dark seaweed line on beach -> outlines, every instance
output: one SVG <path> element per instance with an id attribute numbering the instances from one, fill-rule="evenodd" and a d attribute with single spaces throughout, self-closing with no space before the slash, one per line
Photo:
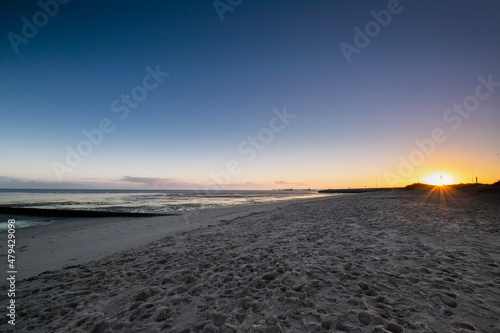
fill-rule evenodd
<path id="1" fill-rule="evenodd" d="M 0 206 L 0 213 L 3 214 L 22 215 L 33 216 L 56 217 L 147 217 L 164 216 L 181 215 L 177 213 L 145 213 L 123 212 L 102 211 L 88 210 L 78 210 L 56 209 L 48 209 L 32 208 L 9 206 Z"/>

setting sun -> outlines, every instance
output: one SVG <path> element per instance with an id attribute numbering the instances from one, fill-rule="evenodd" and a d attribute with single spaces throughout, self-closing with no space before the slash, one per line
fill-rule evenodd
<path id="1" fill-rule="evenodd" d="M 434 174 L 424 178 L 424 183 L 432 185 L 439 185 L 437 186 L 444 185 L 449 185 L 453 183 L 453 181 L 451 177 L 445 174 Z"/>

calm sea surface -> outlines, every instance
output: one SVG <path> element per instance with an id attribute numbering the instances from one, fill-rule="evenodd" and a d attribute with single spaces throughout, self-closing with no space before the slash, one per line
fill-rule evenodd
<path id="1" fill-rule="evenodd" d="M 267 191 L 184 191 L 158 190 L 14 190 L 0 189 L 0 205 L 19 205 L 32 208 L 89 210 L 122 212 L 155 213 L 180 212 L 188 210 L 194 210 L 212 208 L 275 202 L 285 200 L 328 196 L 315 192 Z M 51 223 L 59 218 L 35 217 L 16 217 L 16 228 Z M 0 231 L 6 229 L 8 216 L 0 215 Z"/>

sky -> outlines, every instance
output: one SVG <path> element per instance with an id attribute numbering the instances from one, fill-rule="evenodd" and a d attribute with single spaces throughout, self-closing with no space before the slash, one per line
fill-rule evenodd
<path id="1" fill-rule="evenodd" d="M 21 1 L 5 0 L 0 5 L 0 188 L 200 189 L 350 188 L 363 187 L 401 186 L 441 175 L 455 183 L 475 181 L 490 183 L 499 180 L 500 156 L 500 1 L 433 1 L 429 0 L 351 1 L 236 0 L 204 1 L 75 1 L 61 0 Z"/>

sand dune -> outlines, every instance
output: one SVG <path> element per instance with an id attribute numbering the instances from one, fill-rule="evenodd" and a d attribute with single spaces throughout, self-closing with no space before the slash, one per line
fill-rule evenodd
<path id="1" fill-rule="evenodd" d="M 500 210 L 497 194 L 441 196 L 417 192 L 398 191 L 352 195 L 285 205 L 269 211 L 229 219 L 214 225 L 179 231 L 154 242 L 89 262 L 78 262 L 72 267 L 42 274 L 19 284 L 18 302 L 23 305 L 18 312 L 18 329 L 29 331 L 88 332 L 152 332 L 162 330 L 176 332 L 420 332 L 500 332 Z"/>

